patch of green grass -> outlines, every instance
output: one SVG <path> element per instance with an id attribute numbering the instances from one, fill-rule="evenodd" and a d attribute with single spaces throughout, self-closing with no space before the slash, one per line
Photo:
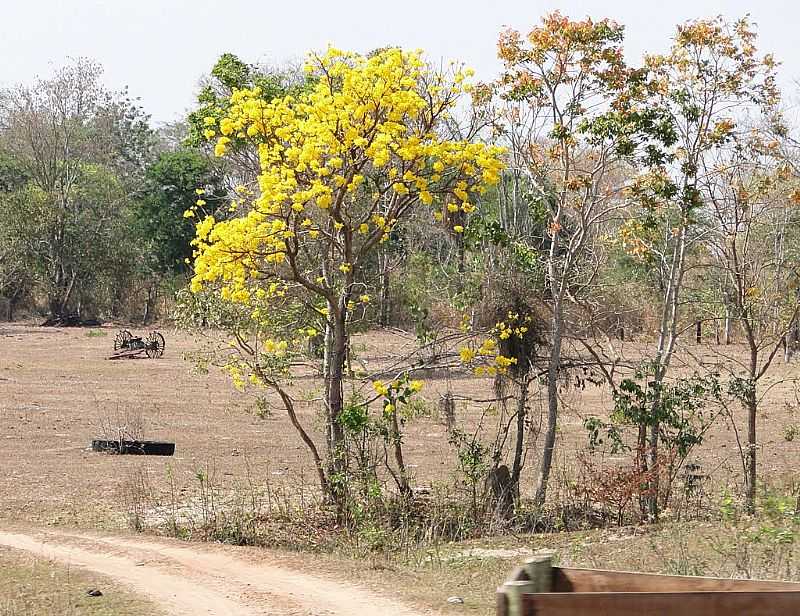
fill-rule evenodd
<path id="1" fill-rule="evenodd" d="M 94 338 L 95 337 L 104 337 L 108 335 L 107 332 L 101 330 L 97 330 L 89 329 L 85 334 L 86 337 Z"/>
<path id="2" fill-rule="evenodd" d="M 59 566 L 40 558 L 0 547 L 0 616 L 127 616 L 156 615 L 164 613 L 154 605 L 122 589 L 107 578 L 77 569 Z M 97 597 L 87 595 L 87 589 L 99 589 L 104 595 Z"/>

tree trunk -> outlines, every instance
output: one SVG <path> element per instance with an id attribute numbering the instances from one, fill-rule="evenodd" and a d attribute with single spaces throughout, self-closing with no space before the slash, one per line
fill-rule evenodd
<path id="1" fill-rule="evenodd" d="M 680 298 L 685 269 L 685 256 L 687 248 L 687 225 L 684 221 L 680 229 L 669 269 L 669 278 L 665 292 L 656 353 L 654 363 L 653 386 L 660 389 L 665 381 L 678 336 L 677 329 Z M 658 470 L 659 458 L 658 446 L 660 431 L 660 423 L 657 418 L 659 410 L 660 392 L 656 397 L 651 407 L 650 431 L 647 452 L 647 469 L 649 476 L 646 498 L 648 517 L 651 522 L 656 522 L 659 514 L 659 502 L 658 498 L 659 484 Z M 696 333 L 699 339 L 701 334 L 700 323 L 698 320 Z"/>
<path id="2" fill-rule="evenodd" d="M 519 385 L 519 393 L 517 402 L 516 433 L 515 447 L 510 480 L 510 487 L 513 491 L 514 500 L 516 503 L 519 499 L 519 485 L 523 463 L 524 451 L 524 446 L 526 435 L 525 427 L 527 416 L 527 403 L 529 383 L 528 374 L 522 376 Z"/>
<path id="3" fill-rule="evenodd" d="M 411 491 L 408 479 L 406 466 L 404 460 L 402 448 L 402 436 L 400 432 L 399 423 L 397 417 L 397 407 L 391 413 L 391 432 L 390 437 L 392 441 L 394 457 L 398 468 L 398 473 L 396 477 L 399 491 L 404 496 L 409 496 Z"/>
<path id="4" fill-rule="evenodd" d="M 647 451 L 648 447 L 648 432 L 646 423 L 640 423 L 638 427 L 637 446 L 636 459 L 635 463 L 638 471 L 641 475 L 642 481 L 647 477 L 648 469 Z M 640 490 L 638 495 L 639 499 L 639 505 L 642 518 L 648 514 L 648 500 L 645 493 Z"/>
<path id="5" fill-rule="evenodd" d="M 647 463 L 649 475 L 647 502 L 647 507 L 648 521 L 652 523 L 657 523 L 659 516 L 659 491 L 660 487 L 659 466 L 660 462 L 659 455 L 660 422 L 656 421 L 651 425 L 648 442 Z M 658 399 L 654 402 L 653 409 L 657 410 L 660 403 L 660 395 L 658 395 Z"/>
<path id="6" fill-rule="evenodd" d="M 455 402 L 452 393 L 449 391 L 439 398 L 439 412 L 440 420 L 444 419 L 447 433 L 451 433 L 456 427 L 455 412 Z"/>
<path id="7" fill-rule="evenodd" d="M 797 321 L 796 317 L 789 325 L 783 338 L 784 350 L 784 357 L 785 363 L 790 363 L 798 342 Z"/>
<path id="8" fill-rule="evenodd" d="M 157 299 L 157 290 L 156 283 L 154 282 L 148 287 L 148 291 L 144 309 L 143 320 L 142 318 L 143 325 L 148 325 L 150 321 Z"/>
<path id="9" fill-rule="evenodd" d="M 326 448 L 329 456 L 333 449 L 333 436 L 331 432 L 332 419 L 331 416 L 331 408 L 329 402 L 330 398 L 331 380 L 331 367 L 333 362 L 334 348 L 334 328 L 332 320 L 332 306 L 329 302 L 324 335 L 323 358 L 323 362 L 322 375 L 324 380 L 325 412 L 325 430 Z"/>
<path id="10" fill-rule="evenodd" d="M 748 421 L 748 445 L 746 466 L 745 491 L 746 511 L 751 515 L 755 513 L 756 503 L 757 459 L 757 427 L 756 423 L 758 407 L 757 388 L 759 351 L 753 328 L 750 321 L 750 316 L 747 311 L 743 310 L 743 324 L 749 347 L 749 382 L 744 398 L 744 405 L 747 411 Z"/>
<path id="11" fill-rule="evenodd" d="M 326 327 L 326 361 L 325 365 L 326 411 L 326 429 L 328 449 L 328 477 L 335 477 L 341 474 L 346 468 L 346 453 L 344 449 L 344 430 L 339 420 L 344 404 L 343 390 L 344 372 L 347 352 L 348 340 L 346 324 L 346 309 L 347 297 L 342 297 L 337 310 L 329 306 L 328 323 Z M 338 501 L 342 495 L 335 481 L 331 481 L 334 498 Z"/>
<path id="12" fill-rule="evenodd" d="M 67 278 L 66 273 L 59 269 L 55 277 L 54 284 L 48 301 L 50 313 L 52 317 L 58 317 L 65 316 L 70 302 L 77 276 L 76 272 L 72 273 L 71 277 Z"/>
<path id="13" fill-rule="evenodd" d="M 555 445 L 559 406 L 558 391 L 558 379 L 561 362 L 561 353 L 563 332 L 562 309 L 558 298 L 553 307 L 551 346 L 547 376 L 548 422 L 534 499 L 534 505 L 541 508 L 544 504 L 546 499 L 547 486 L 551 469 Z"/>
<path id="14" fill-rule="evenodd" d="M 723 340 L 725 345 L 730 345 L 731 341 L 731 320 L 728 306 L 726 304 L 725 308 L 724 329 L 724 336 Z"/>
<path id="15" fill-rule="evenodd" d="M 389 261 L 388 257 L 384 255 L 379 255 L 380 271 L 380 291 L 379 324 L 385 327 L 389 325 L 390 306 L 390 288 Z"/>
<path id="16" fill-rule="evenodd" d="M 746 467 L 745 488 L 746 511 L 751 515 L 755 513 L 756 499 L 757 463 L 757 439 L 756 428 L 757 406 L 755 387 L 755 383 L 752 383 L 752 388 L 746 395 L 746 406 L 748 417 L 748 443 Z"/>

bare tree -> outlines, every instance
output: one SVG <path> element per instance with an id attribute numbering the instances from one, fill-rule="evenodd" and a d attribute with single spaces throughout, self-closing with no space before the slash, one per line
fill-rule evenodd
<path id="1" fill-rule="evenodd" d="M 764 394 L 760 385 L 780 351 L 797 319 L 800 302 L 796 290 L 800 281 L 800 254 L 794 249 L 800 218 L 787 195 L 792 195 L 787 188 L 789 173 L 777 149 L 777 142 L 765 139 L 762 131 L 754 129 L 714 161 L 715 172 L 706 174 L 701 189 L 714 229 L 708 243 L 713 262 L 726 286 L 725 294 L 735 321 L 743 332 L 747 348 L 746 362 L 731 356 L 727 358 L 733 366 L 729 390 L 747 411 L 747 447 L 742 459 L 747 511 L 755 512 L 758 450 L 757 423 L 760 402 Z"/>

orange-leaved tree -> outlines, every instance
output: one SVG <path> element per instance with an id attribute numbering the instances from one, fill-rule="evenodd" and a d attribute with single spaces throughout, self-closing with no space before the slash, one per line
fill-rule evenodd
<path id="1" fill-rule="evenodd" d="M 642 105 L 658 110 L 668 121 L 673 136 L 645 171 L 633 179 L 629 188 L 634 211 L 649 227 L 650 238 L 635 244 L 637 256 L 651 262 L 659 287 L 659 334 L 650 364 L 648 379 L 657 391 L 665 385 L 681 329 L 681 312 L 687 301 L 685 279 L 688 259 L 712 237 L 712 230 L 703 220 L 714 216 L 716 186 L 728 184 L 727 164 L 719 165 L 721 153 L 742 141 L 749 129 L 745 118 L 759 119 L 769 115 L 779 100 L 775 83 L 775 61 L 770 55 L 758 55 L 755 30 L 746 18 L 730 24 L 719 17 L 711 20 L 695 20 L 678 27 L 672 48 L 667 55 L 647 56 L 645 62 L 647 73 Z M 651 519 L 656 520 L 659 512 L 658 493 L 659 441 L 662 435 L 660 420 L 664 405 L 657 394 L 652 401 L 651 411 L 639 429 L 639 450 L 648 454 L 640 457 L 643 472 L 653 475 L 647 505 Z"/>
<path id="2" fill-rule="evenodd" d="M 624 65 L 622 45 L 623 27 L 609 20 L 574 21 L 556 12 L 547 16 L 524 36 L 516 30 L 506 30 L 499 39 L 498 54 L 505 67 L 497 88 L 504 103 L 502 128 L 509 145 L 509 172 L 515 185 L 525 186 L 525 190 L 511 190 L 509 199 L 520 201 L 506 205 L 541 221 L 542 234 L 521 234 L 516 240 L 526 242 L 538 256 L 539 268 L 543 273 L 543 299 L 550 312 L 548 332 L 547 381 L 548 418 L 534 499 L 538 506 L 544 505 L 553 456 L 559 411 L 559 377 L 563 370 L 563 346 L 570 329 L 568 306 L 579 307 L 597 279 L 601 231 L 621 211 L 622 167 L 636 149 L 641 127 L 655 123 L 645 110 L 632 108 L 628 90 L 642 75 Z"/>

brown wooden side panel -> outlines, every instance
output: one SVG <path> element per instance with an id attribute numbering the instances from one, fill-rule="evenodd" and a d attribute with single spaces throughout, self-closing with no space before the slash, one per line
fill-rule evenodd
<path id="1" fill-rule="evenodd" d="M 498 589 L 496 593 L 496 616 L 508 616 L 508 601 L 505 594 L 502 591 L 502 589 Z"/>
<path id="2" fill-rule="evenodd" d="M 671 576 L 625 572 L 570 568 L 553 568 L 553 591 L 558 592 L 651 592 L 655 593 L 701 591 L 737 591 L 748 592 L 765 591 L 769 592 L 778 591 L 800 592 L 800 584 L 788 582 L 725 579 L 681 576 Z"/>
<path id="3" fill-rule="evenodd" d="M 715 616 L 785 616 L 800 615 L 800 592 L 771 592 L 767 593 L 751 592 L 690 592 L 686 593 L 548 593 L 524 595 L 525 616 Z"/>

